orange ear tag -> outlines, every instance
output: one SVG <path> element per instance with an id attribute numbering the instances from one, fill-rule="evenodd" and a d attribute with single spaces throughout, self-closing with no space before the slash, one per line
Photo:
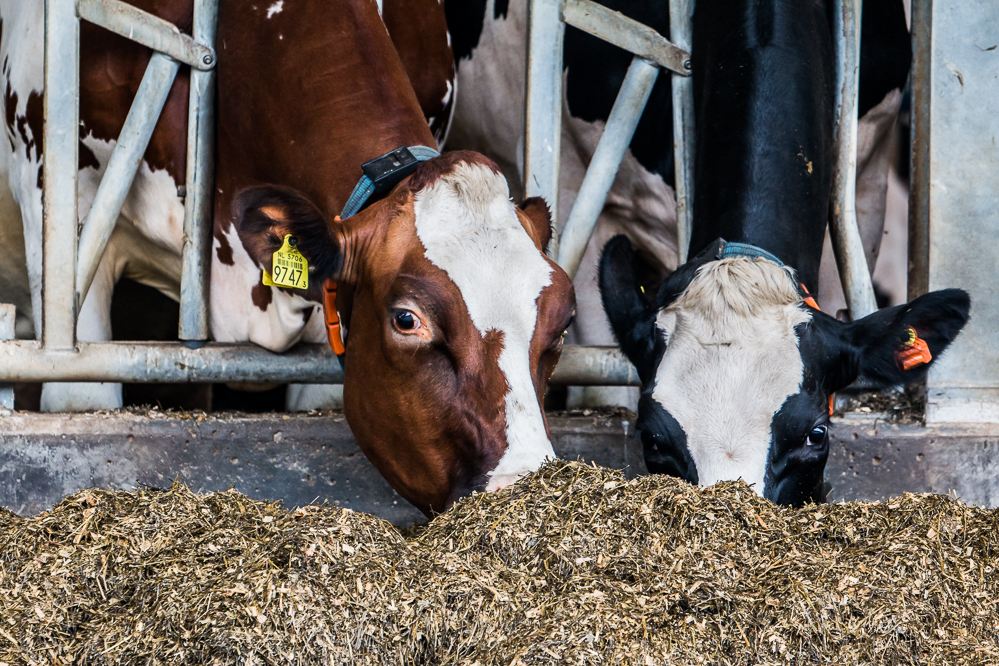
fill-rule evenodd
<path id="1" fill-rule="evenodd" d="M 925 340 L 919 337 L 916 331 L 913 327 L 909 326 L 907 328 L 908 337 L 901 347 L 895 351 L 895 358 L 897 366 L 903 371 L 907 371 L 920 366 L 931 362 L 933 357 Z"/>
<path id="2" fill-rule="evenodd" d="M 339 356 L 343 356 L 345 352 L 345 347 L 341 333 L 341 328 L 336 304 L 337 284 L 332 279 L 328 279 L 323 286 L 323 307 L 325 324 L 329 346 Z M 334 222 L 340 223 L 341 219 L 339 215 L 334 216 Z"/>

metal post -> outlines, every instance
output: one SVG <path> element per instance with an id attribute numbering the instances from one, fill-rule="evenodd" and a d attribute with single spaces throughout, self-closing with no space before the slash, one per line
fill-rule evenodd
<path id="1" fill-rule="evenodd" d="M 192 70 L 189 106 L 183 260 L 180 307 L 179 339 L 195 343 L 209 339 L 208 292 L 210 273 L 210 242 L 213 224 L 214 155 L 215 137 L 215 72 Z M 195 0 L 193 31 L 194 39 L 201 44 L 214 48 L 217 30 L 218 0 Z"/>
<path id="2" fill-rule="evenodd" d="M 44 126 L 43 197 L 43 296 L 42 339 L 45 350 L 74 350 L 76 338 L 75 273 L 78 216 L 77 193 L 79 127 L 79 23 L 76 13 L 76 0 L 45 0 Z"/>
<path id="3" fill-rule="evenodd" d="M 548 250 L 550 256 L 558 257 L 558 207 L 561 129 L 563 96 L 563 73 L 562 68 L 564 25 L 562 18 L 563 0 L 528 0 L 528 40 L 524 179 L 526 197 L 542 196 L 549 206 L 555 232 Z"/>
<path id="4" fill-rule="evenodd" d="M 0 304 L 0 341 L 10 340 L 14 339 L 15 333 L 15 317 L 16 313 L 15 306 L 10 304 Z M 0 409 L 14 410 L 14 401 L 13 384 L 10 383 L 0 382 Z"/>
<path id="5" fill-rule="evenodd" d="M 836 155 L 833 174 L 833 188 L 830 216 L 830 232 L 850 316 L 855 321 L 877 310 L 871 277 L 857 223 L 855 202 L 856 192 L 859 67 L 861 0 L 836 0 L 834 15 L 834 32 L 837 44 L 837 77 L 835 127 Z"/>
<path id="6" fill-rule="evenodd" d="M 179 68 L 179 63 L 161 53 L 153 53 L 96 194 L 80 236 L 76 276 L 77 306 L 82 306 L 126 198 Z"/>
<path id="7" fill-rule="evenodd" d="M 558 262 L 570 277 L 574 277 L 587 247 L 588 242 L 642 114 L 659 72 L 658 66 L 637 56 L 632 61 L 590 163 L 568 219 L 563 229 L 558 254 Z"/>
<path id="8" fill-rule="evenodd" d="M 678 255 L 678 264 L 682 266 L 687 260 L 692 229 L 693 171 L 695 149 L 693 79 L 689 76 L 673 76 L 671 81 L 673 116 L 673 139 Z M 690 54 L 692 46 L 692 22 L 695 0 L 670 0 L 670 38 L 674 45 Z M 690 57 L 684 61 L 685 70 L 691 71 Z"/>
<path id="9" fill-rule="evenodd" d="M 930 163 L 930 114 L 932 83 L 932 0 L 913 0 L 911 13 L 913 65 L 912 72 L 910 125 L 911 133 L 908 255 L 909 259 L 907 296 L 910 301 L 926 293 L 929 285 Z"/>

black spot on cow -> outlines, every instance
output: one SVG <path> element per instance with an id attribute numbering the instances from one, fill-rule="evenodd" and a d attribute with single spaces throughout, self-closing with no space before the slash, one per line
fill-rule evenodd
<path id="1" fill-rule="evenodd" d="M 43 95 L 33 90 L 29 95 L 26 106 L 25 118 L 28 126 L 31 131 L 32 137 L 30 142 L 26 139 L 26 148 L 29 152 L 28 157 L 30 160 L 30 149 L 33 145 L 35 149 L 35 160 L 40 162 L 43 151 L 43 124 L 44 114 Z"/>
<path id="2" fill-rule="evenodd" d="M 508 14 L 509 0 L 495 0 L 494 11 L 494 19 L 506 19 Z"/>
<path id="3" fill-rule="evenodd" d="M 479 42 L 484 24 L 486 0 L 445 0 L 445 14 L 452 40 L 452 48 L 457 69 L 462 59 L 468 59 Z"/>
<path id="4" fill-rule="evenodd" d="M 78 149 L 78 168 L 81 170 L 85 168 L 90 167 L 96 170 L 100 168 L 100 164 L 96 156 L 91 149 L 85 145 L 81 140 Z"/>
<path id="5" fill-rule="evenodd" d="M 8 78 L 5 94 L 5 120 L 7 129 L 9 135 L 13 136 L 16 130 L 15 121 L 16 123 L 16 112 L 18 100 L 17 93 L 12 90 L 10 81 Z"/>
<path id="6" fill-rule="evenodd" d="M 889 92 L 895 89 L 904 89 L 911 65 L 911 44 L 909 32 L 906 25 L 903 3 L 898 0 L 867 0 L 863 3 L 861 37 L 861 64 L 858 97 L 858 112 L 860 117 L 879 104 Z"/>

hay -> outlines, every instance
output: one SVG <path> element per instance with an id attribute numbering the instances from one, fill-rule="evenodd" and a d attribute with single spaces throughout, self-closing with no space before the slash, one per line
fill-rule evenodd
<path id="1" fill-rule="evenodd" d="M 178 484 L 167 491 L 81 491 L 34 520 L 0 514 L 0 661 L 10 664 L 497 664 L 974 664 L 999 663 L 998 515 L 945 497 L 908 495 L 886 503 L 821 505 L 792 510 L 773 506 L 739 482 L 701 490 L 664 476 L 628 480 L 615 471 L 559 461 L 501 492 L 468 498 L 407 541 L 384 520 L 331 507 L 308 507 L 292 512 L 230 492 L 199 495 Z"/>

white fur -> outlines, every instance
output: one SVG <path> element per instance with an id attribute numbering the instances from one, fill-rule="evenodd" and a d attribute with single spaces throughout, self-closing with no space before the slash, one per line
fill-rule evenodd
<path id="1" fill-rule="evenodd" d="M 278 0 L 268 7 L 266 17 L 268 19 L 272 18 L 275 15 L 282 12 L 283 8 L 284 2 L 283 0 Z"/>
<path id="2" fill-rule="evenodd" d="M 686 434 L 687 445 L 696 466 L 700 486 L 741 478 L 762 495 L 771 436 L 771 420 L 789 396 L 800 391 L 804 370 L 794 327 L 811 319 L 801 304 L 792 272 L 768 261 L 734 258 L 711 263 L 701 268 L 684 294 L 658 315 L 657 324 L 669 342 L 657 372 L 653 398 L 675 418 Z"/>
<path id="3" fill-rule="evenodd" d="M 415 202 L 416 231 L 429 261 L 445 272 L 458 288 L 474 325 L 482 336 L 493 330 L 502 333 L 504 345 L 497 362 L 509 385 L 505 401 L 507 449 L 490 476 L 485 490 L 496 490 L 537 468 L 554 453 L 545 431 L 543 417 L 531 375 L 529 352 L 537 320 L 537 300 L 544 288 L 551 284 L 552 268 L 543 257 L 521 224 L 510 200 L 506 180 L 484 166 L 459 164 L 453 172 L 417 194 Z"/>

